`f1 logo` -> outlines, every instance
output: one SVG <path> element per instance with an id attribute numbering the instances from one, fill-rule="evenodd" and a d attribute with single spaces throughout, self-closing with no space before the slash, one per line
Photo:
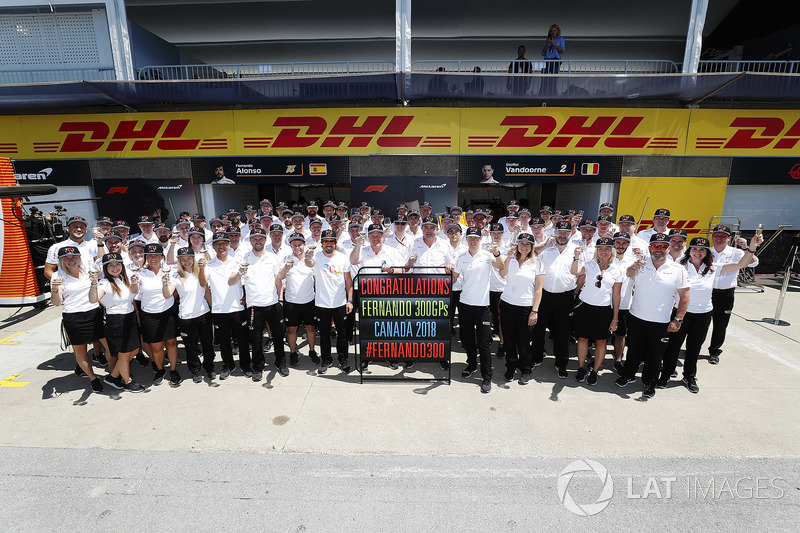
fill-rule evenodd
<path id="1" fill-rule="evenodd" d="M 385 191 L 388 187 L 388 185 L 372 185 L 367 187 L 364 191 L 365 192 L 385 192 Z"/>
<path id="2" fill-rule="evenodd" d="M 110 187 L 106 194 L 112 194 L 116 193 L 123 194 L 127 193 L 128 187 Z"/>

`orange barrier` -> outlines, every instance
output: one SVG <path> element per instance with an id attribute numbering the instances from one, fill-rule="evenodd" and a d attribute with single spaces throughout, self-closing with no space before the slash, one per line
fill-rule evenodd
<path id="1" fill-rule="evenodd" d="M 11 305 L 34 304 L 44 299 L 38 288 L 25 228 L 22 221 L 21 198 L 4 198 L 0 200 L 2 207 L 2 212 L 0 226 L 0 305 Z M 0 186 L 16 186 L 12 164 L 9 158 L 0 158 Z"/>

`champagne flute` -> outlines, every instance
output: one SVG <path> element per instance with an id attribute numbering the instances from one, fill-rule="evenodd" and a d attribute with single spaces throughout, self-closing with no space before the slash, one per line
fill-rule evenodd
<path id="1" fill-rule="evenodd" d="M 758 224 L 756 229 L 755 234 L 757 236 L 761 235 L 763 231 L 763 224 Z"/>

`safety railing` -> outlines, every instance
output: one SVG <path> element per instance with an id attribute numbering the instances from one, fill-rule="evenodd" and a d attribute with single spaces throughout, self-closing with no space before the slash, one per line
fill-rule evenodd
<path id="1" fill-rule="evenodd" d="M 115 70 L 113 66 L 106 67 L 79 69 L 40 69 L 18 70 L 4 70 L 0 71 L 0 85 L 43 83 L 62 82 L 92 80 L 97 81 L 107 81 L 116 79 Z"/>
<path id="2" fill-rule="evenodd" d="M 295 62 L 273 63 L 229 64 L 169 65 L 143 67 L 137 71 L 137 80 L 199 80 L 222 79 L 259 79 L 277 77 L 312 76 L 317 75 L 339 75 L 394 72 L 395 68 L 394 62 L 388 61 L 333 61 L 329 62 Z"/>
<path id="3" fill-rule="evenodd" d="M 723 60 L 719 61 L 711 60 L 701 60 L 698 66 L 698 72 L 703 73 L 722 73 L 737 72 L 760 73 L 783 73 L 800 74 L 800 61 L 757 61 L 735 60 Z"/>
<path id="4" fill-rule="evenodd" d="M 491 74 L 506 74 L 510 71 L 526 74 L 547 73 L 576 74 L 652 74 L 675 73 L 679 72 L 677 64 L 671 61 L 663 60 L 550 60 L 533 59 L 528 60 L 506 59 L 502 60 L 420 60 L 412 62 L 411 72 L 449 72 L 462 73 L 477 72 Z"/>

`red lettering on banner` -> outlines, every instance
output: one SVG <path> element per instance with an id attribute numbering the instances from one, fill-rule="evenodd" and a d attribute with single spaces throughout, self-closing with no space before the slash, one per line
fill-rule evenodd
<path id="1" fill-rule="evenodd" d="M 378 146 L 385 147 L 417 147 L 422 140 L 422 136 L 404 136 L 402 135 L 413 120 L 414 116 L 395 116 L 390 120 L 377 141 Z"/>
<path id="2" fill-rule="evenodd" d="M 348 146 L 351 147 L 366 147 L 388 117 L 384 116 L 369 116 L 365 118 L 361 126 L 355 125 L 360 117 L 352 116 L 342 116 L 337 121 L 332 128 L 329 134 L 322 143 L 322 147 L 339 147 L 347 136 L 353 136 Z"/>
<path id="3" fill-rule="evenodd" d="M 588 116 L 573 116 L 568 118 L 566 122 L 558 132 L 558 135 L 547 145 L 550 147 L 567 147 L 572 140 L 577 134 L 580 138 L 575 147 L 594 147 L 600 139 L 600 136 L 604 134 L 613 124 L 617 117 L 597 117 L 591 125 L 587 126 L 585 125 L 589 118 Z M 570 135 L 567 137 L 561 137 L 561 135 Z"/>
<path id="4" fill-rule="evenodd" d="M 138 121 L 121 121 L 117 127 L 112 137 L 114 140 L 109 142 L 105 151 L 124 151 L 127 145 L 129 139 L 147 139 L 133 142 L 133 150 L 148 150 L 156 137 L 164 121 L 162 120 L 146 120 L 140 130 L 136 130 L 136 126 Z"/>
<path id="5" fill-rule="evenodd" d="M 740 128 L 725 145 L 724 148 L 739 149 L 755 149 L 762 148 L 770 144 L 782 131 L 784 127 L 784 122 L 780 118 L 770 117 L 738 117 L 731 122 L 730 127 Z M 754 136 L 758 130 L 762 130 L 760 137 L 754 137 Z"/>
<path id="6" fill-rule="evenodd" d="M 67 132 L 83 132 L 81 133 L 68 133 L 60 149 L 61 152 L 89 152 L 97 150 L 102 147 L 110 132 L 108 125 L 102 122 L 63 122 L 58 131 Z M 100 140 L 96 142 L 84 141 L 86 133 L 91 133 L 91 139 Z"/>
<path id="7" fill-rule="evenodd" d="M 650 137 L 630 137 L 638 126 L 645 117 L 623 117 L 611 133 L 610 136 L 620 136 L 619 138 L 609 137 L 604 141 L 604 145 L 609 148 L 644 148 L 650 140 Z"/>
<path id="8" fill-rule="evenodd" d="M 547 135 L 552 134 L 557 125 L 555 118 L 548 116 L 506 116 L 501 123 L 502 126 L 525 126 L 523 127 L 513 127 L 509 129 L 498 143 L 496 147 L 535 147 L 547 140 Z M 531 127 L 534 127 L 534 133 L 539 135 L 530 136 L 526 135 Z"/>
<path id="9" fill-rule="evenodd" d="M 194 150 L 201 141 L 198 139 L 190 139 L 170 140 L 173 139 L 179 139 L 183 134 L 190 121 L 188 120 L 170 120 L 165 129 L 162 135 L 162 139 L 158 141 L 157 145 L 159 149 L 166 150 Z"/>
<path id="10" fill-rule="evenodd" d="M 327 123 L 322 117 L 313 116 L 309 117 L 277 117 L 272 126 L 282 128 L 272 145 L 273 148 L 303 148 L 310 147 L 318 141 L 327 128 Z M 301 136 L 301 129 L 305 129 L 305 135 Z"/>
<path id="11" fill-rule="evenodd" d="M 775 146 L 776 149 L 790 149 L 794 147 L 800 138 L 800 119 L 797 120 L 784 135 L 784 138 L 779 141 Z"/>

